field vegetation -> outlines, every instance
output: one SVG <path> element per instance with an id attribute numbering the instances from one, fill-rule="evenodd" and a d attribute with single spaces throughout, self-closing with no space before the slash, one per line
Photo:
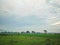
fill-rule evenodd
<path id="1" fill-rule="evenodd" d="M 5 34 L 0 34 L 0 45 L 60 45 L 60 34 L 7 34 L 3 35 Z"/>

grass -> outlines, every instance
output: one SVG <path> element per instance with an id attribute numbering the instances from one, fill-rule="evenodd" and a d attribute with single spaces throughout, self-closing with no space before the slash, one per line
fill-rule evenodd
<path id="1" fill-rule="evenodd" d="M 60 45 L 60 34 L 17 34 L 19 35 L 16 34 L 14 35 L 0 35 L 0 45 Z"/>

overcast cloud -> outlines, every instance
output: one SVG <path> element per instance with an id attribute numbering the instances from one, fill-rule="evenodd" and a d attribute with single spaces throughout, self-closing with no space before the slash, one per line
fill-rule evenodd
<path id="1" fill-rule="evenodd" d="M 0 0 L 0 30 L 3 31 L 18 31 L 16 32 L 22 31 L 26 31 L 27 30 L 32 31 L 33 30 L 39 32 L 43 32 L 43 30 L 48 30 L 48 32 L 55 32 L 60 33 L 60 0 Z"/>

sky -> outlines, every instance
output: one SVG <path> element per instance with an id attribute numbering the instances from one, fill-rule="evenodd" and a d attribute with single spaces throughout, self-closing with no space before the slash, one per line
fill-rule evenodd
<path id="1" fill-rule="evenodd" d="M 0 31 L 5 31 L 16 32 L 20 32 L 29 30 L 30 31 L 43 32 L 43 30 L 47 30 L 49 32 L 60 33 L 60 0 L 0 0 Z"/>

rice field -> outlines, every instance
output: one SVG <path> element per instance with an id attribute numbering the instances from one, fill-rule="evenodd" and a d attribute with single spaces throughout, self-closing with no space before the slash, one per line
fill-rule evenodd
<path id="1" fill-rule="evenodd" d="M 8 35 L 0 35 L 0 45 L 60 45 L 60 34 L 10 34 Z"/>

